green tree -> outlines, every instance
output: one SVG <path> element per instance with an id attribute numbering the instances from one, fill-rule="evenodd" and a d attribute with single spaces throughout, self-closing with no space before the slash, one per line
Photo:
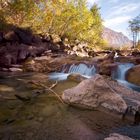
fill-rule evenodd
<path id="1" fill-rule="evenodd" d="M 136 47 L 137 46 L 140 39 L 139 36 L 140 38 L 139 33 L 140 35 L 140 15 L 139 15 L 130 21 L 129 22 L 129 27 L 132 33 L 133 41 L 133 47 Z"/>

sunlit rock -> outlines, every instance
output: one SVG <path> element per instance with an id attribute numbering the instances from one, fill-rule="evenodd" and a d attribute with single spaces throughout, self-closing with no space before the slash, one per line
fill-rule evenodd
<path id="1" fill-rule="evenodd" d="M 124 113 L 127 107 L 126 103 L 125 102 L 120 95 L 115 93 L 111 87 L 106 83 L 106 79 L 99 75 L 96 75 L 91 78 L 83 81 L 77 86 L 70 89 L 65 90 L 62 96 L 62 98 L 66 103 L 90 109 L 93 109 L 101 107 L 106 108 L 106 109 L 120 113 Z"/>
<path id="2" fill-rule="evenodd" d="M 76 82 L 80 82 L 86 79 L 87 79 L 87 78 L 83 76 L 78 73 L 74 73 L 70 74 L 67 78 L 69 80 L 75 81 Z"/>
<path id="3" fill-rule="evenodd" d="M 103 139 L 106 140 L 135 140 L 127 136 L 121 135 L 117 133 L 113 133 L 108 136 L 110 137 Z"/>
<path id="4" fill-rule="evenodd" d="M 126 74 L 126 78 L 129 82 L 140 86 L 140 65 L 136 65 L 138 66 L 135 66 L 128 70 Z"/>

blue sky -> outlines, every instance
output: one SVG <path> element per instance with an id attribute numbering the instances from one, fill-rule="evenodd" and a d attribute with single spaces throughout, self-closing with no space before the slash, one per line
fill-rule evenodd
<path id="1" fill-rule="evenodd" d="M 121 32 L 128 36 L 130 39 L 131 37 L 130 32 L 128 28 L 128 21 L 135 17 L 139 14 L 140 14 L 140 0 L 88 0 L 88 6 L 90 6 L 96 3 L 101 7 L 100 11 L 103 21 L 104 19 L 104 24 L 105 26 L 110 28 L 116 31 Z"/>

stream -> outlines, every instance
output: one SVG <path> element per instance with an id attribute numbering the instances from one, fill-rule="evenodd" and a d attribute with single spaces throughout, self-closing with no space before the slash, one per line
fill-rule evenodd
<path id="1" fill-rule="evenodd" d="M 96 70 L 96 68 L 94 66 L 88 67 L 84 64 L 74 65 L 74 64 L 70 66 L 69 69 L 65 66 L 62 68 L 62 72 L 61 73 L 59 72 L 55 72 L 50 74 L 49 77 L 50 79 L 55 80 L 66 80 L 68 76 L 72 73 L 78 73 L 87 78 L 89 78 L 95 74 L 97 73 Z M 112 76 L 111 74 L 112 79 L 116 80 L 120 83 L 127 87 L 132 88 L 132 89 L 140 92 L 140 86 L 135 85 L 125 80 L 125 75 L 128 70 L 134 66 L 134 64 L 132 63 L 117 63 L 118 65 L 118 67 L 112 71 Z"/>
<path id="2" fill-rule="evenodd" d="M 89 68 L 83 64 L 78 66 L 72 65 L 69 70 L 66 74 L 65 67 L 61 73 L 57 73 L 57 72 L 49 74 L 29 73 L 17 74 L 15 75 L 11 73 L 0 73 L 0 96 L 4 98 L 3 100 L 0 100 L 0 140 L 32 140 L 30 139 L 37 140 L 102 140 L 106 137 L 111 133 L 117 132 L 131 137 L 135 139 L 140 139 L 140 135 L 139 130 L 140 130 L 140 126 L 134 126 L 131 121 L 125 120 L 124 122 L 119 116 L 110 114 L 105 112 L 101 112 L 96 110 L 91 111 L 89 110 L 84 110 L 77 108 L 61 103 L 55 95 L 49 91 L 40 91 L 38 87 L 33 86 L 31 81 L 39 80 L 49 87 L 50 85 L 54 84 L 55 80 L 59 80 L 57 86 L 53 89 L 57 94 L 61 95 L 64 90 L 72 87 L 77 85 L 78 83 L 74 81 L 66 80 L 69 73 L 79 73 L 88 78 L 95 74 L 96 70 L 94 66 Z M 129 68 L 133 66 L 132 64 L 124 65 L 119 65 L 118 69 L 112 75 L 112 77 L 120 82 L 126 83 L 124 77 L 125 73 Z M 22 98 L 28 100 L 20 100 L 15 97 L 15 94 L 24 97 Z M 119 74 L 116 73 L 119 71 Z M 128 83 L 125 85 L 128 86 Z M 135 90 L 139 90 L 139 86 L 138 89 Z"/>

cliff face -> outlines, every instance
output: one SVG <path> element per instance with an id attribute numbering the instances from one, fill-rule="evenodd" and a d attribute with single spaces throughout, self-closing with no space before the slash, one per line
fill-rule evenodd
<path id="1" fill-rule="evenodd" d="M 132 41 L 127 38 L 129 37 L 127 37 L 123 34 L 121 32 L 117 32 L 105 27 L 103 33 L 103 37 L 109 44 L 109 46 L 114 47 L 119 47 L 126 46 L 131 47 L 132 45 Z"/>

